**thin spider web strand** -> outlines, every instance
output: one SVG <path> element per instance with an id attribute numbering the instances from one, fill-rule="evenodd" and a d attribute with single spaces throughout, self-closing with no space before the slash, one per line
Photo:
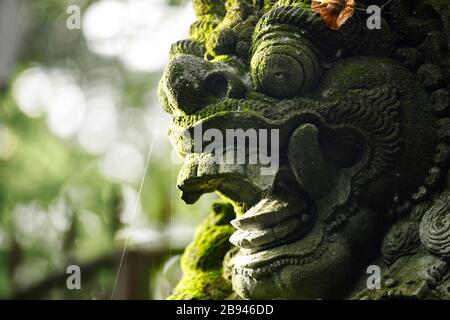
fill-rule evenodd
<path id="1" fill-rule="evenodd" d="M 140 200 L 147 171 L 148 171 L 150 161 L 153 151 L 160 122 L 162 109 L 160 107 L 155 129 L 153 133 L 152 141 L 147 158 L 145 167 L 143 175 L 141 179 L 140 185 L 137 198 L 135 204 L 131 221 L 128 227 L 129 229 L 133 226 Z M 128 232 L 122 252 L 120 260 L 119 265 L 110 299 L 113 300 L 117 286 L 118 281 L 123 263 L 125 255 L 128 245 L 130 235 Z"/>

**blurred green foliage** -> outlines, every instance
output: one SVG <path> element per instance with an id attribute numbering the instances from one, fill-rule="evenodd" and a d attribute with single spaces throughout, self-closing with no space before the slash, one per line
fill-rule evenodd
<path id="1" fill-rule="evenodd" d="M 166 258 L 179 251 L 186 241 L 171 242 L 172 235 L 179 233 L 174 226 L 183 226 L 190 230 L 207 214 L 208 197 L 190 208 L 182 204 L 175 186 L 176 175 L 180 167 L 171 161 L 171 150 L 166 141 L 157 141 L 158 148 L 155 155 L 151 157 L 140 201 L 143 216 L 137 215 L 135 224 L 129 231 L 123 213 L 127 206 L 133 212 L 135 198 L 125 199 L 126 194 L 138 195 L 139 182 L 114 181 L 104 176 L 99 168 L 99 155 L 88 154 L 74 139 L 63 139 L 52 134 L 44 117 L 29 117 L 17 107 L 11 88 L 18 75 L 24 70 L 37 65 L 69 72 L 83 90 L 94 83 L 113 88 L 120 97 L 121 110 L 131 107 L 142 109 L 156 104 L 156 88 L 161 72 L 139 73 L 129 71 L 116 59 L 99 56 L 90 51 L 80 30 L 65 29 L 67 5 L 76 4 L 83 10 L 96 1 L 80 0 L 42 0 L 22 2 L 27 10 L 22 10 L 20 18 L 24 26 L 22 43 L 9 84 L 0 94 L 0 298 L 72 298 L 94 299 L 110 297 L 118 269 L 125 236 L 130 235 L 129 257 L 125 256 L 125 266 L 118 283 L 118 298 L 150 298 L 155 287 L 143 283 L 153 277 Z M 66 267 L 71 264 L 80 264 L 83 271 L 82 290 L 69 291 L 66 287 Z M 170 5 L 177 6 L 185 4 L 185 0 L 167 0 Z M 142 133 L 149 146 L 152 139 Z M 141 233 L 132 232 L 135 226 Z M 146 160 L 148 146 L 143 153 Z"/>

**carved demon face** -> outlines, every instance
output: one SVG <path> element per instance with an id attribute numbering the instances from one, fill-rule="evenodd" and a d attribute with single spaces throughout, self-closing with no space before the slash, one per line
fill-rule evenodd
<path id="1" fill-rule="evenodd" d="M 438 89 L 440 80 L 430 76 L 429 66 L 414 62 L 414 52 L 395 47 L 389 27 L 370 33 L 366 26 L 351 19 L 338 31 L 328 29 L 319 16 L 301 6 L 260 6 L 250 1 L 232 1 L 233 6 L 213 8 L 217 20 L 199 20 L 191 29 L 192 39 L 174 43 L 171 52 L 171 60 L 160 83 L 160 96 L 165 110 L 173 115 L 173 124 L 169 134 L 174 145 L 185 158 L 178 184 L 185 202 L 193 203 L 204 193 L 216 191 L 233 202 L 237 214 L 232 223 L 236 230 L 229 240 L 236 248 L 226 263 L 234 291 L 244 298 L 328 298 L 344 296 L 379 249 L 387 224 L 389 210 L 400 211 L 410 203 L 425 197 L 424 178 L 433 183 L 432 158 L 438 139 L 434 131 L 436 119 L 431 106 L 430 91 Z M 262 154 L 278 153 L 276 170 L 262 175 L 266 163 L 250 161 L 252 150 Z M 223 148 L 204 148 L 219 137 L 226 137 L 230 129 L 241 129 L 246 139 L 226 141 Z M 218 153 L 225 158 L 239 150 L 244 152 L 244 161 L 216 161 Z M 278 133 L 264 142 L 250 139 L 252 133 Z M 197 132 L 203 139 L 203 145 L 198 146 Z M 197 4 L 197 13 L 201 18 L 203 8 Z"/>

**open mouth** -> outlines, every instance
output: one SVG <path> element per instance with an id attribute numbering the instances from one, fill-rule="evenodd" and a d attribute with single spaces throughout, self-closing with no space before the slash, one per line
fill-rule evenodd
<path id="1" fill-rule="evenodd" d="M 285 266 L 303 264 L 320 253 L 320 246 L 323 239 L 322 234 L 317 235 L 313 230 L 317 220 L 317 214 L 315 204 L 291 179 L 284 188 L 289 188 L 291 196 L 287 199 L 266 198 L 264 195 L 277 193 L 279 180 L 286 184 L 286 179 L 279 176 L 290 176 L 289 172 L 283 172 L 285 167 L 281 168 L 278 176 L 261 176 L 249 165 L 220 165 L 209 162 L 209 155 L 201 154 L 189 154 L 185 160 L 185 164 L 180 172 L 178 184 L 182 192 L 182 197 L 186 202 L 193 203 L 204 193 L 218 191 L 234 201 L 246 212 L 235 219 L 230 223 L 237 229 L 230 238 L 230 242 L 240 249 L 238 254 L 234 258 L 232 273 L 256 277 L 263 277 Z M 300 253 L 297 246 L 300 241 L 304 250 Z M 281 194 L 286 192 L 279 190 Z M 293 252 L 299 252 L 293 256 Z M 256 183 L 255 179 L 261 180 Z"/>
<path id="2" fill-rule="evenodd" d="M 290 201 L 263 199 L 244 214 L 231 222 L 236 229 L 229 241 L 241 250 L 233 258 L 232 275 L 248 276 L 256 279 L 267 276 L 288 265 L 300 265 L 315 260 L 322 252 L 322 244 L 324 236 L 320 229 L 314 227 L 317 220 L 316 208 L 308 198 Z"/>
<path id="3" fill-rule="evenodd" d="M 244 214 L 231 222 L 237 230 L 230 238 L 230 242 L 236 246 L 251 254 L 292 242 L 298 240 L 308 233 L 314 224 L 315 213 L 303 202 L 297 200 L 295 204 L 291 202 L 276 200 L 263 199 Z"/>
<path id="4" fill-rule="evenodd" d="M 191 153 L 187 153 L 184 164 L 179 174 L 178 185 L 182 192 L 182 198 L 188 203 L 193 203 L 203 194 L 217 191 L 235 202 L 243 214 L 230 223 L 236 228 L 229 241 L 240 250 L 231 258 L 232 274 L 259 278 L 278 271 L 286 266 L 310 264 L 318 259 L 326 251 L 326 244 L 335 240 L 325 226 L 335 206 L 345 205 L 350 192 L 350 176 L 360 168 L 354 164 L 360 162 L 363 152 L 356 147 L 362 144 L 359 132 L 342 126 L 338 127 L 328 124 L 320 113 L 303 104 L 298 104 L 303 107 L 287 110 L 283 119 L 271 119 L 259 113 L 233 112 L 216 114 L 197 121 L 186 128 L 179 128 L 178 141 L 182 129 L 193 131 L 202 123 L 203 129 L 213 128 L 224 133 L 231 122 L 234 126 L 246 130 L 256 127 L 264 130 L 279 129 L 279 170 L 273 175 L 260 175 L 260 165 L 251 164 L 215 163 L 213 154 L 202 152 L 192 152 L 192 138 L 185 140 L 186 149 L 191 148 Z M 346 221 L 340 217 L 336 223 L 331 215 L 330 227 Z M 335 168 L 336 175 L 329 174 L 329 168 Z M 224 154 L 230 150 L 230 146 L 225 146 Z"/>

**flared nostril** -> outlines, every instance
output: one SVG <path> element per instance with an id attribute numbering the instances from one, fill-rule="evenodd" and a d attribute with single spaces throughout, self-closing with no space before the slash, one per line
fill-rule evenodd
<path id="1" fill-rule="evenodd" d="M 229 89 L 229 84 L 227 79 L 223 74 L 219 74 L 215 73 L 217 74 L 211 74 L 206 77 L 204 81 L 204 85 L 206 92 L 210 93 L 213 96 L 220 99 L 224 98 L 227 96 Z"/>
<path id="2" fill-rule="evenodd" d="M 246 89 L 241 79 L 230 71 L 225 69 L 224 65 L 212 63 L 192 55 L 181 55 L 174 58 L 165 69 L 161 83 L 161 101 L 169 106 L 164 109 L 171 110 L 172 113 L 182 113 L 190 115 L 202 109 L 208 105 L 217 103 L 226 98 L 234 98 L 236 99 L 245 97 Z"/>
<path id="3" fill-rule="evenodd" d="M 240 99 L 245 97 L 247 90 L 241 79 L 234 74 L 229 71 L 222 70 L 218 70 L 208 74 L 204 80 L 204 87 L 205 93 L 211 97 L 222 100 L 226 98 L 235 99 Z"/>
<path id="4" fill-rule="evenodd" d="M 161 82 L 161 93 L 164 97 L 160 99 L 169 105 L 169 109 L 174 113 L 183 112 L 181 113 L 190 114 L 194 113 L 202 107 L 206 102 L 205 97 L 202 93 L 202 83 L 204 78 L 213 68 L 207 61 L 193 55 L 179 55 L 169 62 L 165 70 Z"/>

